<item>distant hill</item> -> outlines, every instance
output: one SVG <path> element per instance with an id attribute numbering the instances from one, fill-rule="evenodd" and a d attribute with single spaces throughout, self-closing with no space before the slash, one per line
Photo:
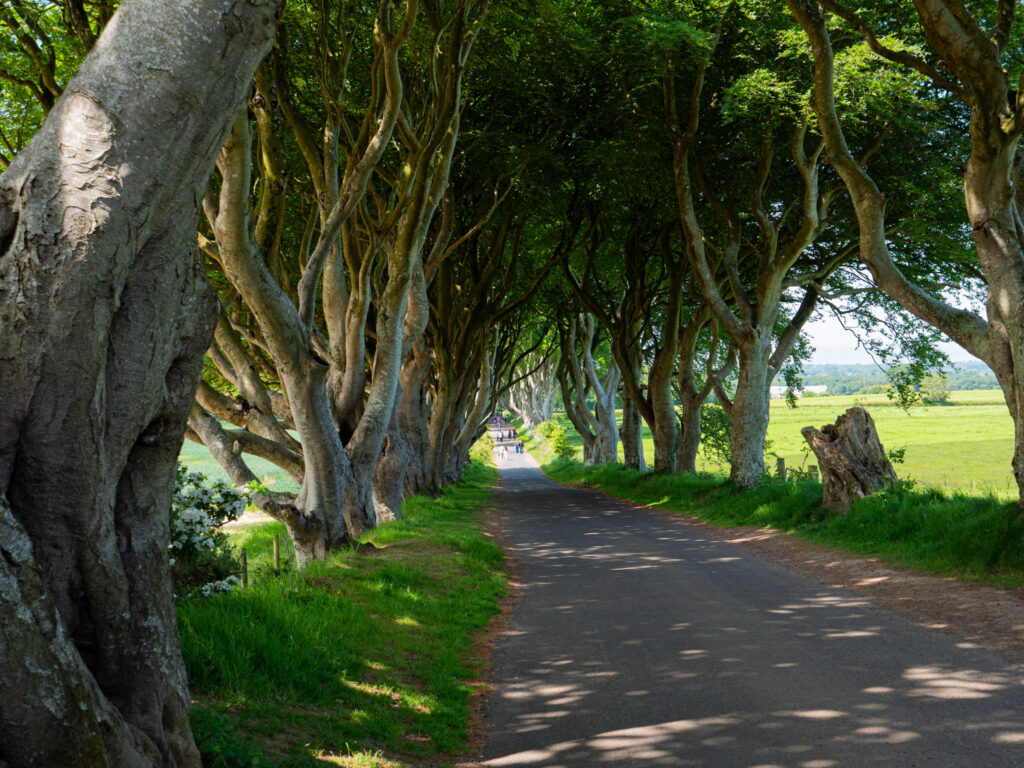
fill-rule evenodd
<path id="1" fill-rule="evenodd" d="M 857 394 L 868 388 L 884 386 L 890 382 L 883 371 L 873 364 L 846 364 L 804 364 L 803 385 L 823 385 L 827 387 L 830 394 L 844 395 Z M 956 391 L 998 388 L 998 383 L 988 367 L 980 361 L 958 362 L 946 369 L 947 387 L 950 391 Z"/>

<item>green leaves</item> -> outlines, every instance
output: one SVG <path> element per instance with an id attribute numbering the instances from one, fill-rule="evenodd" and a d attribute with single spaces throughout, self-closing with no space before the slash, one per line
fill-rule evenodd
<path id="1" fill-rule="evenodd" d="M 835 56 L 837 109 L 848 131 L 855 131 L 869 124 L 874 125 L 890 121 L 905 124 L 912 122 L 920 113 L 934 108 L 934 102 L 927 93 L 925 80 L 919 75 L 902 70 L 885 61 L 872 52 L 866 43 L 860 42 L 840 50 Z M 903 50 L 920 55 L 917 48 L 892 37 L 880 40 L 884 45 L 895 50 Z"/>
<path id="2" fill-rule="evenodd" d="M 620 23 L 616 41 L 619 48 L 652 54 L 660 58 L 680 56 L 685 59 L 697 60 L 708 52 L 710 45 L 710 35 L 695 26 L 688 20 L 663 14 L 645 13 L 628 17 Z"/>
<path id="3" fill-rule="evenodd" d="M 721 113 L 727 122 L 740 123 L 750 120 L 762 125 L 776 122 L 783 117 L 790 121 L 794 120 L 808 108 L 808 91 L 799 83 L 786 77 L 781 73 L 768 68 L 760 68 L 736 78 L 725 90 Z"/>

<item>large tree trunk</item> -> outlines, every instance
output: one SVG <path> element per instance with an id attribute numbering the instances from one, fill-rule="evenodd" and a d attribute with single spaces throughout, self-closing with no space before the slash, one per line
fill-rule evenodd
<path id="1" fill-rule="evenodd" d="M 597 440 L 595 433 L 592 428 L 596 426 L 596 419 L 589 411 L 586 405 L 581 372 L 572 370 L 579 365 L 574 351 L 571 355 L 567 355 L 558 373 L 563 404 L 567 417 L 580 437 L 583 449 L 583 464 L 589 466 L 595 464 L 595 451 Z M 577 383 L 573 386 L 572 379 L 576 379 Z"/>
<path id="2" fill-rule="evenodd" d="M 764 449 L 769 417 L 769 390 L 767 379 L 770 345 L 759 340 L 740 349 L 738 378 L 736 393 L 728 410 L 730 419 L 730 445 L 732 454 L 730 481 L 739 488 L 755 487 L 764 475 Z"/>
<path id="3" fill-rule="evenodd" d="M 323 558 L 327 551 L 343 543 L 348 535 L 342 513 L 346 484 L 347 458 L 337 432 L 325 387 L 329 368 L 313 350 L 308 331 L 290 297 L 272 277 L 265 259 L 257 250 L 250 232 L 249 208 L 252 183 L 251 175 L 252 139 L 247 115 L 244 109 L 237 114 L 231 135 L 222 148 L 218 162 L 221 180 L 217 210 L 207 210 L 216 239 L 225 273 L 259 323 L 268 351 L 275 362 L 303 455 L 303 478 L 294 508 L 268 509 L 285 524 L 294 543 L 298 562 Z"/>
<path id="4" fill-rule="evenodd" d="M 167 545 L 175 466 L 190 405 L 216 317 L 216 306 L 197 257 L 194 238 L 199 206 L 213 162 L 258 61 L 270 47 L 278 4 L 274 2 L 130 0 L 121 6 L 39 133 L 0 178 L 0 387 L 0 644 L 0 679 L 0 761 L 16 766 L 199 766 L 188 722 L 188 694 L 173 605 Z"/>
<path id="5" fill-rule="evenodd" d="M 436 369 L 438 382 L 434 398 L 431 404 L 429 422 L 429 454 L 427 464 L 427 486 L 433 489 L 440 489 L 445 483 L 446 468 L 449 462 L 451 447 L 454 437 L 451 433 L 454 429 L 453 422 L 458 385 L 458 379 L 451 367 L 450 361 L 435 356 L 434 362 Z"/>
<path id="6" fill-rule="evenodd" d="M 822 507 L 845 512 L 853 502 L 895 483 L 897 477 L 880 441 L 873 421 L 865 409 L 857 407 L 848 410 L 833 424 L 824 425 L 820 431 L 810 426 L 800 430 L 818 460 L 822 475 L 823 489 Z"/>
<path id="7" fill-rule="evenodd" d="M 399 421 L 399 412 L 403 396 L 401 384 L 395 394 L 395 402 L 391 419 L 379 459 L 374 470 L 372 487 L 373 499 L 378 521 L 383 522 L 400 519 L 407 474 L 413 459 L 413 447 L 402 433 Z"/>
<path id="8" fill-rule="evenodd" d="M 619 432 L 615 409 L 615 399 L 619 378 L 617 369 L 613 369 L 605 379 L 600 390 L 595 393 L 596 400 L 595 411 L 598 427 L 596 433 L 594 449 L 594 457 L 595 463 L 616 463 L 618 458 L 617 454 L 619 439 Z"/>
<path id="9" fill-rule="evenodd" d="M 350 463 L 351 481 L 347 484 L 344 515 L 347 525 L 354 535 L 359 535 L 364 529 L 377 525 L 379 521 L 373 498 L 373 483 L 374 473 L 390 428 L 397 425 L 394 415 L 404 348 L 403 328 L 412 280 L 412 270 L 418 268 L 419 252 L 413 253 L 399 247 L 388 257 L 388 281 L 378 300 L 376 339 L 372 380 L 357 428 L 345 448 Z"/>
<path id="10" fill-rule="evenodd" d="M 646 472 L 647 467 L 643 449 L 642 434 L 643 421 L 639 411 L 625 392 L 623 391 L 622 399 L 623 409 L 622 423 L 620 434 L 624 455 L 624 463 L 626 467 Z"/>
<path id="11" fill-rule="evenodd" d="M 426 395 L 426 379 L 430 364 L 430 353 L 423 341 L 418 341 L 403 363 L 400 378 L 400 385 L 402 393 L 398 416 L 400 431 L 411 447 L 412 453 L 405 480 L 405 494 L 409 496 L 418 493 L 427 483 L 427 464 L 430 450 L 429 433 L 429 411 Z"/>
<path id="12" fill-rule="evenodd" d="M 655 416 L 652 434 L 654 445 L 654 472 L 676 473 L 679 444 L 679 425 L 672 393 L 671 380 L 667 377 L 655 377 L 652 371 L 648 384 L 652 410 Z M 674 367 L 669 364 L 669 371 Z"/>
<path id="13" fill-rule="evenodd" d="M 676 471 L 686 473 L 696 473 L 696 462 L 701 440 L 701 407 L 706 397 L 700 397 L 684 392 L 682 399 L 682 404 L 680 418 L 680 435 Z"/>

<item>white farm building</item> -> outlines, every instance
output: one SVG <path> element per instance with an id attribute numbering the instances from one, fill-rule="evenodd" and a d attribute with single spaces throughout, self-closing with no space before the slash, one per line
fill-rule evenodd
<path id="1" fill-rule="evenodd" d="M 813 393 L 819 395 L 827 393 L 827 385 L 810 385 L 793 391 L 798 398 L 805 393 Z M 773 399 L 780 399 L 784 397 L 787 390 L 787 386 L 770 386 L 770 397 Z"/>

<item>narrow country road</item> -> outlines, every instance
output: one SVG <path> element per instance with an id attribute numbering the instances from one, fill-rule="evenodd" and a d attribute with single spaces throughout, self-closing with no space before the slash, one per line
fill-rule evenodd
<path id="1" fill-rule="evenodd" d="M 482 756 L 484 766 L 708 766 L 712 768 L 831 768 L 835 766 L 919 766 L 987 768 L 1024 766 L 1024 670 L 987 651 L 927 629 L 770 562 L 746 554 L 662 514 L 622 504 L 599 494 L 565 488 L 543 477 L 527 454 L 498 459 L 502 474 L 499 501 L 507 515 L 507 540 L 522 565 L 522 598 L 494 652 L 493 689 L 485 714 L 489 737 Z"/>

